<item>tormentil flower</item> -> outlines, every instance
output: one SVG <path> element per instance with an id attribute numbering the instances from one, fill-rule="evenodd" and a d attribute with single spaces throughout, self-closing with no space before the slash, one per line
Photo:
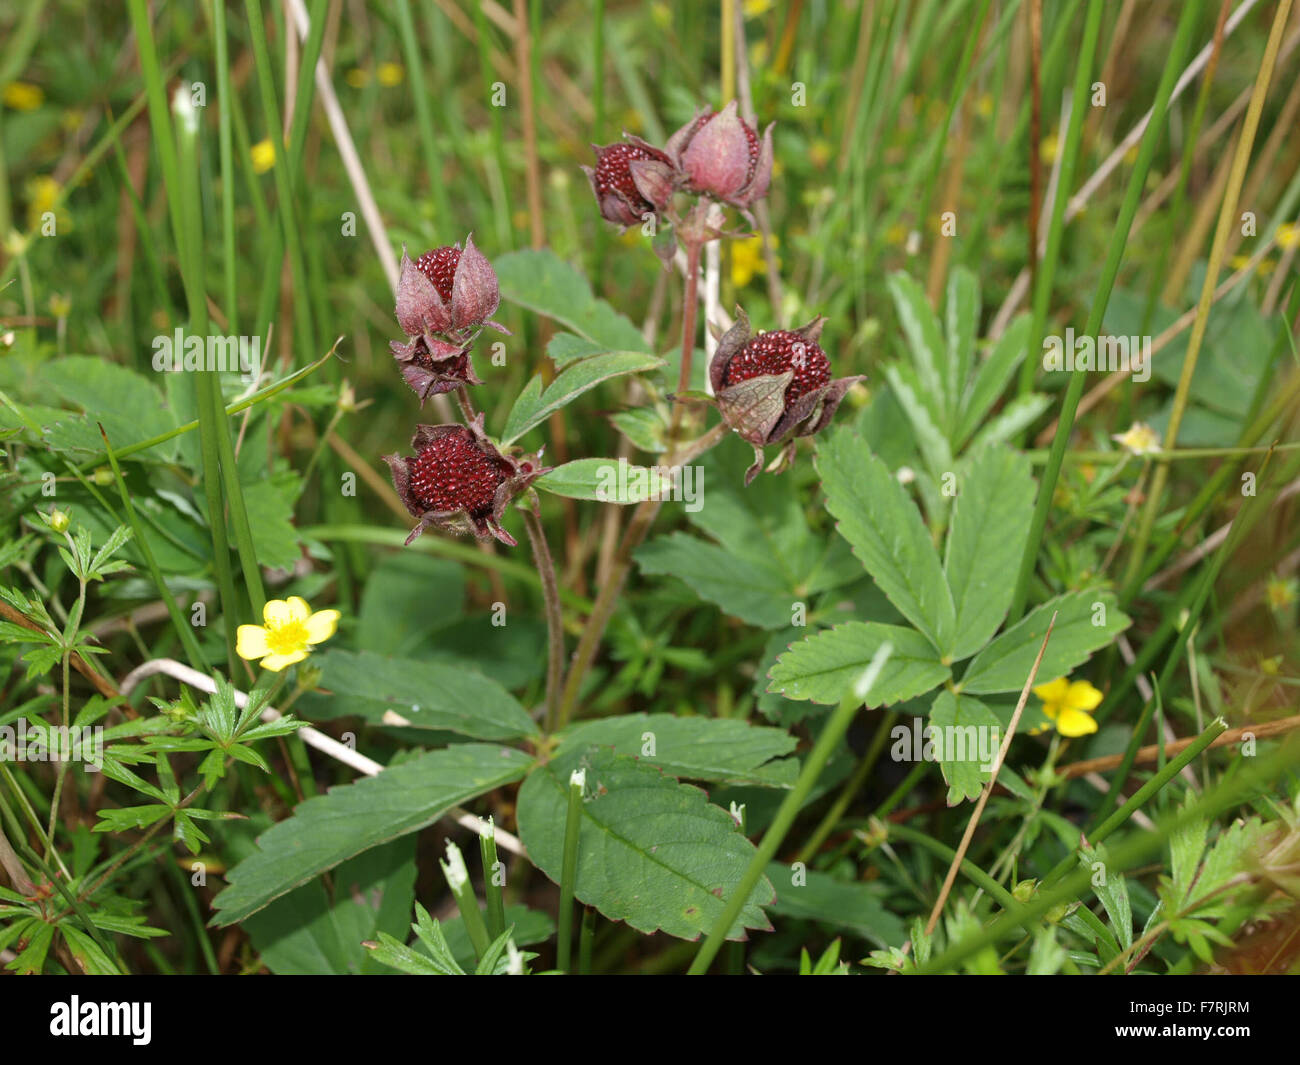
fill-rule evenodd
<path id="1" fill-rule="evenodd" d="M 502 454 L 484 434 L 482 412 L 467 426 L 458 424 L 418 425 L 412 441 L 413 459 L 397 455 L 382 456 L 390 468 L 396 492 L 418 523 L 405 541 L 409 545 L 430 525 L 454 534 L 472 533 L 481 541 L 492 537 L 512 547 L 517 541 L 499 524 L 508 504 L 548 469 L 541 467 L 540 454 L 518 456 Z"/>
<path id="2" fill-rule="evenodd" d="M 1160 436 L 1148 424 L 1141 422 L 1135 422 L 1125 433 L 1112 435 L 1113 439 L 1132 454 L 1140 456 L 1159 452 L 1161 441 Z"/>
<path id="3" fill-rule="evenodd" d="M 1064 677 L 1033 688 L 1033 692 L 1043 701 L 1043 713 L 1055 723 L 1057 730 L 1061 735 L 1072 738 L 1097 732 L 1098 724 L 1091 714 L 1102 702 L 1103 694 L 1087 681 L 1071 681 Z"/>
<path id="4" fill-rule="evenodd" d="M 750 483 L 762 468 L 766 445 L 784 446 L 772 468 L 777 473 L 792 459 L 795 438 L 816 434 L 828 424 L 849 388 L 864 377 L 858 375 L 832 380 L 828 358 L 817 342 L 825 320 L 819 317 L 797 330 L 779 330 L 751 335 L 749 321 L 744 311 L 738 307 L 735 325 L 722 336 L 708 370 L 720 413 L 729 426 L 754 447 L 755 463 L 746 471 L 745 484 Z"/>
<path id="5" fill-rule="evenodd" d="M 314 647 L 334 636 L 340 616 L 339 611 L 332 609 L 313 612 L 306 601 L 299 597 L 291 597 L 286 600 L 268 600 L 263 609 L 264 625 L 240 625 L 237 630 L 237 654 L 246 660 L 261 659 L 260 666 L 276 673 L 308 657 Z"/>
<path id="6" fill-rule="evenodd" d="M 757 131 L 738 116 L 734 99 L 720 112 L 703 111 L 669 138 L 665 150 L 675 167 L 684 174 L 691 188 L 698 192 L 706 193 L 745 211 L 768 191 L 773 165 L 772 125 L 768 126 L 760 141 Z"/>
<path id="7" fill-rule="evenodd" d="M 30 111 L 39 108 L 44 100 L 43 90 L 37 85 L 22 81 L 13 81 L 4 87 L 3 98 L 4 106 L 14 111 Z"/>

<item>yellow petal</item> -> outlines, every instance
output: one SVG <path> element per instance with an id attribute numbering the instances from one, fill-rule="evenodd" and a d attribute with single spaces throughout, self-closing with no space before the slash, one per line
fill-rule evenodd
<path id="1" fill-rule="evenodd" d="M 300 597 L 294 596 L 289 598 L 285 601 L 289 609 L 291 620 L 305 623 L 311 615 L 311 611 L 310 607 L 306 601 Z"/>
<path id="2" fill-rule="evenodd" d="M 1055 721 L 1061 708 L 1061 704 L 1057 702 L 1045 702 L 1042 708 L 1044 715 L 1049 719 Z"/>
<path id="3" fill-rule="evenodd" d="M 300 650 L 287 654 L 272 654 L 263 658 L 260 664 L 263 668 L 275 672 L 281 671 L 288 666 L 303 660 L 308 656 L 308 652 L 304 650 Z"/>
<path id="4" fill-rule="evenodd" d="M 1067 678 L 1062 677 L 1033 688 L 1033 693 L 1046 703 L 1062 702 L 1069 690 L 1069 683 Z"/>
<path id="5" fill-rule="evenodd" d="M 1077 681 L 1070 684 L 1063 701 L 1071 708 L 1083 711 L 1092 711 L 1099 706 L 1103 698 L 1103 693 L 1097 689 L 1087 681 Z"/>
<path id="6" fill-rule="evenodd" d="M 1057 729 L 1064 736 L 1073 738 L 1097 732 L 1098 725 L 1095 719 L 1088 714 L 1074 708 L 1066 707 L 1061 712 L 1057 721 Z"/>
<path id="7" fill-rule="evenodd" d="M 264 623 L 268 626 L 281 626 L 291 619 L 292 613 L 289 603 L 283 600 L 268 600 L 265 604 L 263 610 Z"/>
<path id="8" fill-rule="evenodd" d="M 310 644 L 314 645 L 323 643 L 335 634 L 340 616 L 340 611 L 333 609 L 329 609 L 312 613 L 306 622 L 307 639 Z"/>
<path id="9" fill-rule="evenodd" d="M 239 625 L 237 631 L 237 655 L 247 660 L 252 660 L 268 654 L 269 648 L 266 629 L 260 626 L 250 625 Z"/>

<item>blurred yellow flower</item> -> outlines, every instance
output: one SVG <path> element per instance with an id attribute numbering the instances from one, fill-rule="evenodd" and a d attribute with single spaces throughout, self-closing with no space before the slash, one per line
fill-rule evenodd
<path id="1" fill-rule="evenodd" d="M 1054 162 L 1059 150 L 1059 142 L 1058 137 L 1054 134 L 1049 134 L 1040 142 L 1040 156 L 1043 162 L 1049 164 Z"/>
<path id="2" fill-rule="evenodd" d="M 1159 435 L 1148 424 L 1141 422 L 1135 422 L 1124 434 L 1113 434 L 1112 438 L 1124 448 L 1135 455 L 1144 455 L 1159 452 L 1161 440 Z"/>
<path id="3" fill-rule="evenodd" d="M 1300 225 L 1289 223 L 1284 223 L 1278 226 L 1276 233 L 1276 244 L 1284 250 L 1290 250 L 1300 244 Z"/>
<path id="4" fill-rule="evenodd" d="M 3 103 L 7 108 L 17 111 L 29 111 L 37 109 L 44 101 L 43 90 L 38 86 L 24 81 L 13 81 L 6 86 L 3 93 Z"/>
<path id="5" fill-rule="evenodd" d="M 261 659 L 260 666 L 276 673 L 308 657 L 316 645 L 324 642 L 334 635 L 340 616 L 340 611 L 330 609 L 314 612 L 301 597 L 291 597 L 287 600 L 267 600 L 263 610 L 264 626 L 240 625 L 237 630 L 237 654 L 246 660 Z"/>
<path id="6" fill-rule="evenodd" d="M 1100 704 L 1103 698 L 1102 693 L 1087 681 L 1070 681 L 1064 677 L 1036 687 L 1032 690 L 1043 702 L 1043 713 L 1055 723 L 1058 732 L 1067 737 L 1074 738 L 1095 732 L 1099 726 L 1091 714 Z"/>
<path id="7" fill-rule="evenodd" d="M 1293 578 L 1284 578 L 1273 574 L 1267 581 L 1265 595 L 1269 608 L 1275 612 L 1280 612 L 1293 605 L 1297 600 L 1297 581 Z"/>
<path id="8" fill-rule="evenodd" d="M 983 118 L 988 118 L 993 114 L 994 108 L 994 101 L 992 95 L 988 93 L 983 93 L 977 98 L 976 105 L 976 113 Z"/>
<path id="9" fill-rule="evenodd" d="M 731 281 L 736 288 L 742 288 L 748 285 L 760 268 L 765 266 L 763 237 L 757 236 L 735 241 L 731 245 Z M 774 248 L 780 242 L 774 234 L 772 240 Z"/>
<path id="10" fill-rule="evenodd" d="M 377 70 L 377 79 L 382 86 L 393 87 L 402 84 L 405 78 L 405 71 L 403 65 L 393 62 L 385 62 L 380 64 Z"/>
<path id="11" fill-rule="evenodd" d="M 26 185 L 28 200 L 28 230 L 33 231 L 41 230 L 45 214 L 55 212 L 55 221 L 59 232 L 65 232 L 71 228 L 71 217 L 56 207 L 63 186 L 50 175 L 40 175 L 29 180 Z"/>
<path id="12" fill-rule="evenodd" d="M 69 108 L 64 111 L 61 117 L 60 123 L 63 130 L 70 133 L 78 130 L 85 118 L 84 112 L 77 108 Z"/>
<path id="13" fill-rule="evenodd" d="M 275 147 L 273 141 L 269 139 L 265 139 L 252 146 L 250 150 L 251 161 L 255 172 L 261 174 L 268 172 L 274 166 L 276 155 Z"/>
<path id="14" fill-rule="evenodd" d="M 744 0 L 743 5 L 743 9 L 745 17 L 750 18 L 755 18 L 767 13 L 772 8 L 772 0 Z"/>
<path id="15" fill-rule="evenodd" d="M 361 68 L 352 68 L 346 72 L 345 79 L 348 85 L 353 88 L 358 89 L 366 87 L 369 83 L 370 76 L 368 70 Z"/>

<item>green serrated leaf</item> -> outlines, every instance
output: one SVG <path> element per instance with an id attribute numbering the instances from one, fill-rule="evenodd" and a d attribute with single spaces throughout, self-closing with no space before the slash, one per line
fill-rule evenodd
<path id="1" fill-rule="evenodd" d="M 957 662 L 974 654 L 992 638 L 1005 618 L 1014 589 L 1014 576 L 1028 536 L 1036 491 L 1028 457 L 1006 448 L 994 448 L 976 455 L 959 481 L 947 545 L 945 571 L 956 611 L 956 635 L 951 658 Z"/>
<path id="2" fill-rule="evenodd" d="M 585 458 L 572 461 L 555 468 L 535 481 L 534 487 L 561 496 L 625 505 L 637 503 L 650 499 L 669 498 L 675 490 L 669 477 L 657 467 L 646 467 L 629 464 L 625 459 Z"/>
<path id="3" fill-rule="evenodd" d="M 259 849 L 229 872 L 230 885 L 212 903 L 220 912 L 212 922 L 221 927 L 236 923 L 317 875 L 370 848 L 433 824 L 451 807 L 523 776 L 533 760 L 522 752 L 489 744 L 464 744 L 442 750 L 431 751 L 352 784 L 334 788 L 299 805 L 291 818 L 272 827 L 257 840 Z"/>
<path id="4" fill-rule="evenodd" d="M 618 376 L 647 371 L 663 365 L 663 361 L 656 356 L 635 351 L 616 351 L 568 363 L 544 391 L 541 376 L 534 376 L 521 392 L 509 414 L 501 442 L 503 446 L 511 444 L 583 393 Z"/>
<path id="5" fill-rule="evenodd" d="M 951 807 L 965 800 L 975 800 L 991 776 L 991 766 L 1001 740 L 1001 723 L 998 717 L 983 703 L 965 694 L 957 695 L 946 689 L 938 694 L 931 708 L 929 724 L 936 732 L 932 735 L 945 781 L 949 784 L 947 802 Z"/>
<path id="6" fill-rule="evenodd" d="M 960 684 L 961 690 L 974 694 L 987 694 L 1020 691 L 1027 679 L 1054 612 L 1058 616 L 1037 675 L 1036 686 L 1064 676 L 1088 659 L 1093 652 L 1107 645 L 1131 623 L 1131 619 L 1120 610 L 1111 592 L 1095 589 L 1068 593 L 1036 608 L 1016 625 L 993 640 L 972 660 Z"/>
<path id="7" fill-rule="evenodd" d="M 612 747 L 617 753 L 637 757 L 677 778 L 791 788 L 798 771 L 797 760 L 784 757 L 794 750 L 797 741 L 782 729 L 751 725 L 739 720 L 638 713 L 587 722 L 574 726 L 563 734 L 559 754 L 592 746 Z"/>
<path id="8" fill-rule="evenodd" d="M 827 507 L 839 521 L 838 528 L 880 588 L 900 612 L 943 653 L 951 646 L 955 618 L 953 601 L 936 551 L 919 513 L 900 484 L 860 436 L 845 427 L 819 439 L 816 462 L 827 497 Z"/>
<path id="9" fill-rule="evenodd" d="M 586 769 L 586 795 L 582 808 L 575 896 L 608 917 L 648 934 L 661 930 L 678 938 L 693 939 L 710 930 L 721 914 L 728 894 L 739 882 L 756 850 L 725 811 L 709 803 L 704 792 L 676 781 L 657 768 L 599 747 L 572 751 L 537 768 L 521 788 L 517 805 L 520 834 L 533 862 L 556 883 L 560 880 L 570 773 L 580 767 Z M 770 928 L 761 908 L 774 898 L 771 886 L 764 877 L 751 893 L 727 938 L 740 939 L 747 928 Z"/>
<path id="10" fill-rule="evenodd" d="M 881 645 L 888 641 L 894 649 L 871 689 L 868 706 L 874 707 L 893 704 L 920 695 L 949 679 L 951 670 L 941 662 L 931 642 L 910 628 L 879 623 L 847 622 L 792 644 L 771 669 L 768 691 L 779 692 L 789 699 L 806 700 L 831 705 L 837 704 L 852 691 Z"/>

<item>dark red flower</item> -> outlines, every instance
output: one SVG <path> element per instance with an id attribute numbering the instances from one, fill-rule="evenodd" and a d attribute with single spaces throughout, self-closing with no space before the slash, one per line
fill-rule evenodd
<path id="1" fill-rule="evenodd" d="M 602 217 L 623 227 L 642 224 L 647 215 L 658 217 L 667 206 L 674 188 L 675 176 L 667 155 L 639 138 L 628 136 L 626 141 L 605 146 L 592 145 L 597 161 L 595 169 L 583 166 L 599 205 Z"/>
<path id="2" fill-rule="evenodd" d="M 771 468 L 778 473 L 792 459 L 795 439 L 817 433 L 829 423 L 847 390 L 863 376 L 831 379 L 829 360 L 818 342 L 824 321 L 820 316 L 798 330 L 779 330 L 752 335 L 746 313 L 738 307 L 735 325 L 722 336 L 709 368 L 711 382 L 722 418 L 755 449 L 755 463 L 745 472 L 748 485 L 763 467 L 764 447 L 775 444 L 783 449 Z"/>
<path id="3" fill-rule="evenodd" d="M 501 453 L 483 433 L 481 412 L 470 424 L 418 425 L 412 441 L 413 457 L 385 455 L 398 495 L 418 523 L 405 542 L 412 543 L 429 525 L 456 534 L 472 533 L 483 540 L 493 537 L 512 547 L 517 541 L 499 524 L 508 504 L 548 469 L 541 466 L 540 454 L 515 456 Z"/>
<path id="4" fill-rule="evenodd" d="M 399 323 L 408 338 L 442 336 L 459 342 L 485 325 L 507 332 L 490 318 L 500 305 L 498 281 L 490 263 L 474 245 L 472 235 L 467 238 L 463 250 L 457 245 L 442 247 L 426 252 L 413 262 L 403 249 L 395 312 Z"/>
<path id="5" fill-rule="evenodd" d="M 702 112 L 672 135 L 664 148 L 673 166 L 683 173 L 690 189 L 708 194 L 746 211 L 756 201 L 765 195 L 769 187 L 773 161 L 772 124 L 760 139 L 755 129 L 738 116 L 736 102 L 732 101 L 720 112 Z"/>

